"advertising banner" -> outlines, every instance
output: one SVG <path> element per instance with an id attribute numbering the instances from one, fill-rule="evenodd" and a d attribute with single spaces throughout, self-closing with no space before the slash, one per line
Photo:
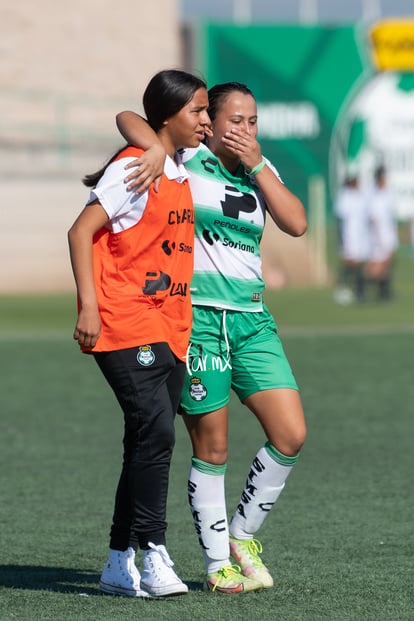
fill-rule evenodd
<path id="1" fill-rule="evenodd" d="M 372 24 L 354 24 L 341 26 L 257 25 L 235 26 L 204 24 L 197 36 L 197 61 L 210 85 L 228 81 L 239 81 L 248 85 L 257 97 L 259 118 L 259 138 L 264 153 L 278 168 L 285 182 L 308 207 L 318 183 L 323 183 L 323 191 L 315 193 L 324 203 L 326 214 L 330 216 L 335 194 L 349 168 L 357 168 L 366 184 L 370 182 L 375 167 L 381 164 L 386 166 L 389 182 L 397 196 L 397 216 L 402 219 L 414 217 L 414 20 L 387 20 Z"/>

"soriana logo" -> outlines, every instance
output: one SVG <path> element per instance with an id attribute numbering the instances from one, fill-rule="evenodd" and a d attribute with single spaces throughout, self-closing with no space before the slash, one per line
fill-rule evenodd
<path id="1" fill-rule="evenodd" d="M 375 24 L 369 32 L 374 62 L 379 71 L 414 71 L 414 20 L 396 20 L 392 19 L 382 21 Z"/>

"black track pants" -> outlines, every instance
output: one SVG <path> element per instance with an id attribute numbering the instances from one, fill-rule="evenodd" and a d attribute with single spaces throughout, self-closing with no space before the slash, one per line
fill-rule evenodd
<path id="1" fill-rule="evenodd" d="M 111 549 L 124 550 L 129 546 L 146 549 L 149 541 L 157 545 L 165 544 L 166 518 L 166 507 L 170 465 L 175 439 L 174 420 L 184 379 L 185 365 L 175 357 L 166 343 L 155 343 L 142 347 L 94 354 L 96 361 L 115 394 L 124 414 L 123 465 L 116 493 L 114 513 L 110 536 Z"/>

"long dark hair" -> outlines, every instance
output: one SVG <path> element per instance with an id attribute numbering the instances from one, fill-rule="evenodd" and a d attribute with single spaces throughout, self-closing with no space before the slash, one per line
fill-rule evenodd
<path id="1" fill-rule="evenodd" d="M 171 69 L 161 71 L 154 75 L 146 87 L 143 97 L 143 104 L 149 125 L 157 133 L 162 127 L 164 122 L 179 112 L 192 98 L 197 90 L 208 87 L 202 79 L 184 71 Z M 94 173 L 86 175 L 82 181 L 88 187 L 95 187 L 107 168 L 125 148 L 126 144 L 114 153 L 102 168 Z"/>
<path id="2" fill-rule="evenodd" d="M 161 129 L 164 122 L 179 112 L 192 98 L 197 90 L 208 87 L 202 79 L 183 71 L 177 70 L 165 70 L 156 74 L 149 83 L 143 95 L 143 104 L 148 122 L 152 129 L 157 132 Z"/>
<path id="3" fill-rule="evenodd" d="M 251 95 L 255 100 L 255 98 L 251 90 L 244 84 L 237 82 L 225 82 L 227 83 L 218 84 L 209 89 L 208 94 L 209 104 L 208 113 L 211 121 L 214 121 L 218 111 L 229 94 L 233 92 L 239 92 L 246 95 Z"/>

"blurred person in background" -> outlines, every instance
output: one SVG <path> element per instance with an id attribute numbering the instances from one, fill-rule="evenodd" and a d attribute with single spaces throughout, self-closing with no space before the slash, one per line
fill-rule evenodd
<path id="1" fill-rule="evenodd" d="M 184 147 L 197 147 L 205 135 L 208 102 L 206 86 L 202 80 L 183 71 L 160 71 L 150 80 L 143 97 L 143 105 L 150 125 L 158 137 L 161 147 L 161 177 L 157 194 L 152 189 L 136 194 L 128 190 L 124 182 L 125 164 L 136 159 L 143 151 L 134 147 L 124 146 L 101 170 L 85 177 L 84 184 L 92 188 L 88 202 L 68 232 L 71 260 L 77 289 L 79 310 L 74 335 L 83 352 L 92 354 L 120 404 L 124 416 L 123 465 L 116 493 L 108 559 L 100 579 L 100 589 L 106 593 L 136 597 L 160 596 L 184 594 L 189 589 L 176 574 L 166 548 L 166 505 L 171 457 L 175 440 L 174 421 L 185 373 L 185 361 L 191 329 L 190 280 L 193 272 L 194 210 L 187 174 L 177 150 Z M 137 549 L 143 550 L 143 576 L 134 563 Z"/>
<path id="2" fill-rule="evenodd" d="M 343 185 L 338 192 L 334 206 L 334 214 L 337 218 L 338 228 L 339 254 L 340 264 L 338 281 L 334 294 L 334 299 L 337 303 L 345 305 L 355 302 L 363 302 L 365 298 L 365 285 L 364 266 L 369 257 L 370 246 L 368 204 L 366 194 L 360 186 L 360 180 L 357 172 L 351 171 L 345 178 Z"/>
<path id="3" fill-rule="evenodd" d="M 387 185 L 385 166 L 379 166 L 374 173 L 374 185 L 368 196 L 368 212 L 370 235 L 370 246 L 369 257 L 365 269 L 365 274 L 368 284 L 374 286 L 376 291 L 376 300 L 381 301 L 390 301 L 393 296 L 392 283 L 393 269 L 396 251 L 399 245 L 398 232 L 395 210 L 395 198 L 393 193 Z"/>
<path id="4" fill-rule="evenodd" d="M 262 547 L 256 535 L 285 486 L 286 481 L 298 459 L 306 434 L 306 426 L 297 384 L 279 338 L 275 322 L 263 302 L 264 284 L 261 271 L 260 242 L 267 212 L 283 232 L 295 237 L 303 235 L 306 230 L 306 214 L 302 203 L 282 182 L 276 169 L 262 154 L 257 138 L 257 106 L 252 92 L 242 83 L 224 83 L 209 89 L 209 112 L 213 132 L 198 149 L 186 149 L 183 156 L 189 175 L 196 213 L 195 268 L 191 286 L 193 306 L 193 329 L 187 359 L 187 371 L 180 409 L 191 439 L 193 451 L 188 483 L 189 499 L 195 527 L 205 560 L 207 588 L 213 591 L 235 594 L 273 587 L 273 578 L 260 557 Z M 228 408 L 231 388 L 256 417 L 262 426 L 266 440 L 252 460 L 239 502 L 228 525 L 225 495 L 225 476 L 228 454 Z M 142 119 L 131 111 L 117 116 L 118 127 L 128 142 L 148 148 L 157 139 Z M 139 169 L 126 178 L 139 186 L 149 181 L 146 166 L 139 160 L 127 167 L 142 164 Z M 230 554 L 237 563 L 232 565 Z"/>

